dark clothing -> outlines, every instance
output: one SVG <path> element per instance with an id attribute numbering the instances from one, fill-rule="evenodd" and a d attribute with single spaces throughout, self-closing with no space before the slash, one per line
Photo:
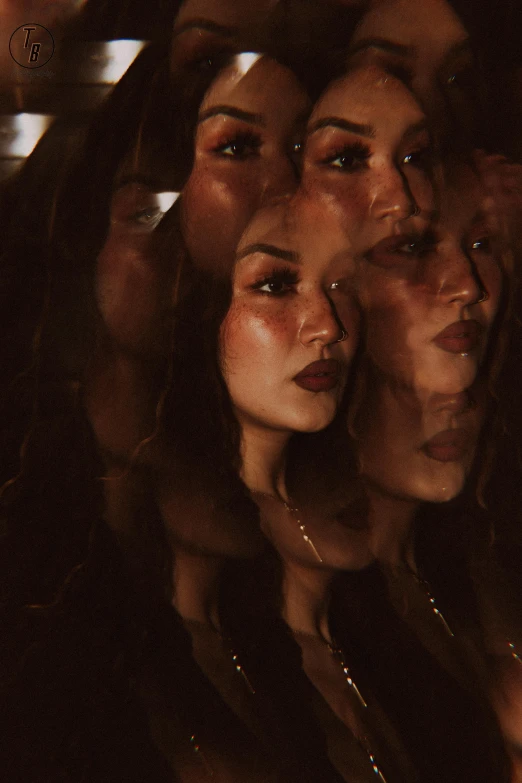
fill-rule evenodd
<path id="1" fill-rule="evenodd" d="M 388 599 L 385 581 L 377 566 L 360 573 L 345 575 L 338 588 L 335 606 L 336 636 L 349 655 L 356 679 L 369 682 L 387 715 L 395 724 L 423 783 L 461 783 L 466 780 L 475 783 L 499 783 L 510 780 L 509 768 L 498 726 L 489 706 L 477 691 L 473 693 L 445 670 L 395 611 Z"/>
<path id="2" fill-rule="evenodd" d="M 297 700 L 287 684 L 271 705 L 270 692 L 284 681 L 284 654 L 271 642 L 274 677 L 258 678 L 263 705 L 259 715 L 265 722 L 265 737 L 254 736 L 223 700 L 192 658 L 191 640 L 168 601 L 129 573 L 120 549 L 106 526 L 100 522 L 92 535 L 86 560 L 72 575 L 54 602 L 48 606 L 26 607 L 5 601 L 2 611 L 2 629 L 0 695 L 0 768 L 10 783 L 100 783 L 172 783 L 187 772 L 189 780 L 212 779 L 213 759 L 232 775 L 225 780 L 271 783 L 340 782 L 339 777 L 329 765 L 320 734 L 313 736 L 314 723 L 306 718 L 306 702 Z"/>

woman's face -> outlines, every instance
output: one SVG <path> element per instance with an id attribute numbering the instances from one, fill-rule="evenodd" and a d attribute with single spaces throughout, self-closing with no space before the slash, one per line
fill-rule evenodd
<path id="1" fill-rule="evenodd" d="M 472 467 L 483 418 L 485 396 L 483 390 L 444 395 L 435 393 L 422 403 L 411 390 L 400 387 L 381 377 L 372 387 L 359 444 L 359 455 L 362 475 L 368 480 L 370 490 L 375 487 L 380 494 L 413 502 L 431 502 L 436 503 L 448 501 L 460 494 Z"/>
<path id="2" fill-rule="evenodd" d="M 399 80 L 372 66 L 356 69 L 332 84 L 315 106 L 308 125 L 303 166 L 303 189 L 323 195 L 325 201 L 342 216 L 353 247 L 357 252 L 396 232 L 396 224 L 408 218 L 415 211 L 430 213 L 433 209 L 433 191 L 429 175 L 430 141 L 426 128 L 424 114 L 411 93 Z"/>
<path id="3" fill-rule="evenodd" d="M 488 336 L 498 308 L 502 282 L 496 222 L 479 180 L 469 168 L 463 166 L 454 183 L 448 185 L 444 195 L 440 220 L 418 237 L 399 235 L 380 243 L 359 261 L 357 281 L 362 307 L 366 317 L 366 349 L 371 362 L 393 382 L 412 389 L 423 400 L 433 393 L 454 394 L 468 389 L 474 381 L 487 346 Z"/>
<path id="4" fill-rule="evenodd" d="M 174 24 L 170 59 L 172 68 L 204 60 L 224 51 L 233 51 L 238 49 L 240 39 L 244 41 L 246 34 L 251 37 L 265 26 L 273 11 L 277 7 L 279 0 L 254 0 L 246 6 L 243 0 L 186 0 L 182 4 Z"/>
<path id="5" fill-rule="evenodd" d="M 232 302 L 221 329 L 221 350 L 222 372 L 243 431 L 313 432 L 323 429 L 332 421 L 340 403 L 350 362 L 357 346 L 359 315 L 352 292 L 353 262 L 342 230 L 333 217 L 325 218 L 323 211 L 310 201 L 296 200 L 292 203 L 263 209 L 249 225 L 239 244 L 232 282 Z"/>
<path id="6" fill-rule="evenodd" d="M 139 176 L 132 175 L 118 180 L 111 200 L 109 231 L 97 261 L 96 291 L 98 306 L 109 337 L 122 350 L 131 354 L 144 355 L 156 354 L 165 350 L 165 340 L 168 317 L 172 310 L 172 293 L 170 284 L 173 270 L 166 268 L 151 251 L 151 241 L 154 230 L 179 195 L 169 190 L 167 184 Z"/>
<path id="7" fill-rule="evenodd" d="M 437 116 L 441 119 L 451 104 L 462 111 L 473 70 L 473 61 L 467 31 L 447 0 L 372 0 L 369 10 L 363 18 L 352 39 L 352 48 L 359 63 L 376 64 L 399 74 L 422 100 L 432 116 Z"/>
<path id="8" fill-rule="evenodd" d="M 236 57 L 234 63 L 220 74 L 208 91 L 201 105 L 195 140 L 194 166 L 183 193 L 183 229 L 189 251 L 196 264 L 212 268 L 220 264 L 230 267 L 239 239 L 256 210 L 277 196 L 292 192 L 296 186 L 296 168 L 293 156 L 309 104 L 308 98 L 292 72 L 267 57 L 245 53 Z"/>

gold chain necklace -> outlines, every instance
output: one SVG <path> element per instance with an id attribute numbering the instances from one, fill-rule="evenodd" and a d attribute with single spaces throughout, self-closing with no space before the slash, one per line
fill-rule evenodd
<path id="1" fill-rule="evenodd" d="M 344 675 L 346 682 L 355 694 L 360 704 L 364 709 L 368 709 L 368 705 L 356 683 L 354 680 L 342 649 L 333 639 L 331 643 L 324 640 L 333 658 L 338 661 Z M 373 771 L 381 783 L 387 783 L 386 779 L 377 762 L 376 757 L 371 748 L 366 736 L 361 737 L 352 732 L 356 740 L 367 756 L 370 762 Z"/>
<path id="2" fill-rule="evenodd" d="M 287 501 L 282 501 L 285 508 L 291 516 L 295 518 L 295 520 L 305 542 L 311 549 L 318 562 L 322 563 L 323 561 L 317 549 L 309 535 L 307 534 L 305 525 L 301 518 L 301 513 L 299 509 L 290 505 Z"/>
<path id="3" fill-rule="evenodd" d="M 301 512 L 298 507 L 293 506 L 282 498 L 277 495 L 271 494 L 256 490 L 252 490 L 251 494 L 265 497 L 277 502 L 283 506 L 288 513 L 295 521 L 307 546 L 310 548 L 318 562 L 322 563 L 323 560 L 317 548 L 308 534 L 306 528 L 305 524 L 302 520 L 301 516 Z"/>
<path id="4" fill-rule="evenodd" d="M 428 601 L 432 612 L 450 637 L 454 637 L 455 635 L 445 618 L 443 614 L 437 606 L 435 598 L 433 595 L 431 587 L 428 581 L 422 577 L 412 568 L 406 565 L 396 565 L 391 567 L 391 571 L 392 575 L 394 569 L 406 574 L 416 582 L 422 590 Z"/>

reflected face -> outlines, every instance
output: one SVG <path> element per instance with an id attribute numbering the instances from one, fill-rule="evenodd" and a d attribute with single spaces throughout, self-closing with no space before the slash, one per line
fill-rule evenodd
<path id="1" fill-rule="evenodd" d="M 325 219 L 323 211 L 310 202 L 296 201 L 290 207 L 286 204 L 263 210 L 255 217 L 240 241 L 233 276 L 232 302 L 221 329 L 221 349 L 222 371 L 239 421 L 245 431 L 313 432 L 325 428 L 334 418 L 342 396 L 349 365 L 357 345 L 359 316 L 352 291 L 353 262 L 341 227 L 332 219 Z"/>
<path id="2" fill-rule="evenodd" d="M 424 401 L 431 393 L 452 394 L 464 391 L 473 384 L 487 346 L 488 336 L 498 308 L 502 284 L 497 224 L 479 180 L 470 169 L 464 166 L 453 184 L 448 185 L 444 198 L 441 219 L 419 237 L 397 236 L 376 245 L 360 263 L 358 281 L 362 307 L 367 317 L 367 351 L 372 362 L 393 382 L 411 388 Z"/>
<path id="3" fill-rule="evenodd" d="M 135 354 L 146 354 L 163 352 L 165 348 L 164 342 L 169 314 L 172 310 L 171 281 L 172 272 L 150 252 L 153 231 L 177 198 L 177 194 L 143 178 L 133 176 L 121 181 L 117 186 L 111 199 L 109 232 L 97 260 L 96 293 L 99 310 L 110 338 L 120 349 Z"/>
<path id="4" fill-rule="evenodd" d="M 367 67 L 356 69 L 332 84 L 315 106 L 308 125 L 303 167 L 303 187 L 308 191 L 322 194 L 327 202 L 343 216 L 348 234 L 356 250 L 366 247 L 395 232 L 396 223 L 411 216 L 415 209 L 430 213 L 433 208 L 433 192 L 429 174 L 430 164 L 430 141 L 425 125 L 424 114 L 411 93 L 402 83 L 379 68 Z"/>
<path id="5" fill-rule="evenodd" d="M 369 489 L 391 497 L 414 502 L 429 502 L 438 503 L 448 501 L 460 494 L 472 467 L 483 418 L 484 402 L 475 391 L 471 400 L 467 393 L 451 395 L 434 394 L 422 404 L 412 392 L 382 379 L 373 386 L 364 429 L 361 438 L 359 454 L 362 475 L 368 480 Z"/>
<path id="6" fill-rule="evenodd" d="M 278 0 L 252 0 L 246 7 L 243 0 L 203 0 L 185 0 L 177 16 L 173 33 L 178 34 L 186 30 L 196 30 L 209 25 L 221 26 L 230 36 L 238 34 L 241 30 L 264 21 L 278 4 Z"/>
<path id="7" fill-rule="evenodd" d="M 466 30 L 447 0 L 372 0 L 369 11 L 362 20 L 352 40 L 352 47 L 358 62 L 378 64 L 400 75 L 423 101 L 431 113 L 441 117 L 450 105 L 462 112 L 473 71 L 473 59 Z"/>
<path id="8" fill-rule="evenodd" d="M 195 141 L 194 166 L 183 193 L 183 229 L 189 251 L 196 264 L 212 268 L 221 263 L 230 265 L 240 237 L 249 221 L 258 208 L 277 196 L 294 191 L 296 184 L 295 148 L 308 106 L 308 98 L 292 72 L 266 57 L 244 54 L 237 57 L 234 65 L 223 71 L 206 94 L 201 106 Z"/>

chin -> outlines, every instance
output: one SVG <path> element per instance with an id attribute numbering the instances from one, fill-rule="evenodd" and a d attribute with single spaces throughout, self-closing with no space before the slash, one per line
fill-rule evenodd
<path id="1" fill-rule="evenodd" d="M 457 355 L 446 361 L 432 362 L 428 365 L 428 371 L 419 373 L 415 384 L 417 388 L 433 394 L 450 395 L 460 393 L 471 387 L 475 380 L 478 372 L 478 362 L 473 356 L 466 356 Z"/>
<path id="2" fill-rule="evenodd" d="M 463 490 L 465 482 L 465 477 L 460 474 L 450 477 L 441 477 L 440 480 L 435 481 L 431 479 L 418 485 L 414 488 L 410 488 L 409 494 L 417 500 L 437 504 L 442 504 L 451 501 L 460 495 Z"/>
<path id="3" fill-rule="evenodd" d="M 295 421 L 291 429 L 296 432 L 307 433 L 315 433 L 324 430 L 333 420 L 335 416 L 335 411 L 330 414 L 320 415 L 315 414 L 308 416 L 304 416 Z"/>

